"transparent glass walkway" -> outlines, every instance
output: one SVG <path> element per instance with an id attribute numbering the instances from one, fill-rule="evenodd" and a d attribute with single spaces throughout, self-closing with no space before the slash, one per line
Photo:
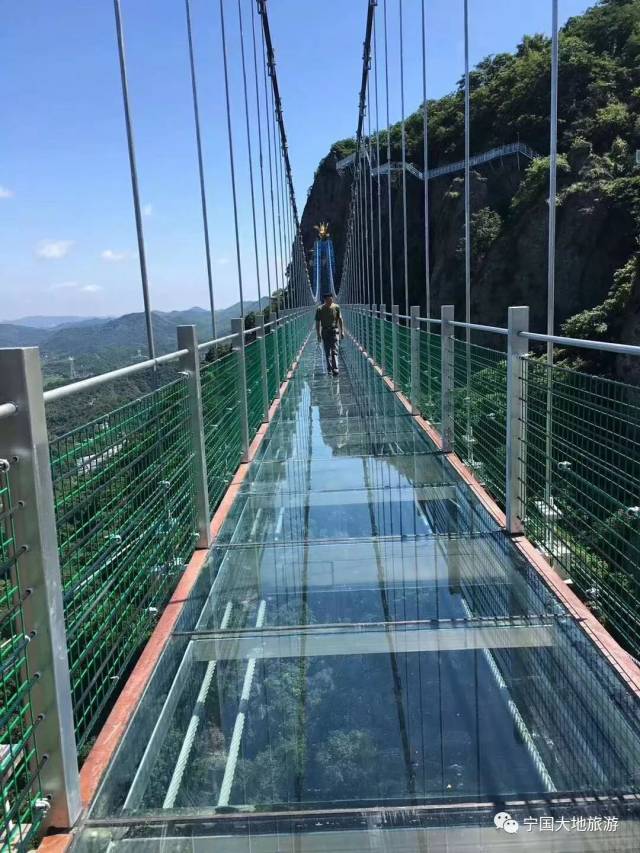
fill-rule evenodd
<path id="1" fill-rule="evenodd" d="M 76 847 L 82 850 L 449 850 L 587 850 L 640 849 L 633 819 L 640 764 L 638 702 L 513 545 L 352 344 L 344 344 L 340 378 L 325 376 L 320 351 L 312 341 L 304 355 L 200 579 L 103 784 Z M 617 815 L 617 830 L 598 834 L 526 832 L 525 817 L 559 815 Z M 518 837 L 495 828 L 494 815 L 502 809 L 520 822 Z"/>

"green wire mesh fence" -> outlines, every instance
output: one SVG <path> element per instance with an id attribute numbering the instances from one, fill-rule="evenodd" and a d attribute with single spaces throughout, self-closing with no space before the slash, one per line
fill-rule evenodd
<path id="1" fill-rule="evenodd" d="M 410 397 L 411 389 L 411 331 L 407 326 L 397 325 L 397 347 L 398 351 L 397 360 L 397 375 L 394 379 L 404 394 Z"/>
<path id="2" fill-rule="evenodd" d="M 10 486 L 10 471 L 0 469 L 0 674 L 1 682 L 0 705 L 0 777 L 1 781 L 0 822 L 0 850 L 28 849 L 41 824 L 44 812 L 40 805 L 39 769 L 42 759 L 37 750 L 36 733 L 38 721 L 33 712 L 31 702 L 31 690 L 37 676 L 29 671 L 26 652 L 30 637 L 24 633 L 23 604 L 29 593 L 20 580 L 20 547 L 15 540 L 13 521 L 14 513 L 21 510 L 12 504 Z"/>
<path id="3" fill-rule="evenodd" d="M 276 347 L 277 335 L 273 333 L 268 328 L 265 338 L 266 361 L 267 369 L 267 383 L 269 399 L 271 401 L 276 397 L 279 385 L 278 366 L 276 358 Z"/>
<path id="4" fill-rule="evenodd" d="M 278 348 L 280 356 L 280 375 L 279 379 L 281 384 L 285 380 L 287 373 L 288 366 L 290 363 L 288 354 L 288 350 L 286 338 L 286 334 L 284 326 L 279 326 L 277 331 L 278 343 Z"/>
<path id="5" fill-rule="evenodd" d="M 523 453 L 519 461 L 520 478 L 525 496 L 524 531 L 572 583 L 575 590 L 623 646 L 640 658 L 640 388 L 558 366 L 550 368 L 544 361 L 529 357 L 519 359 L 525 391 L 517 403 L 524 432 Z M 454 421 L 454 449 L 503 509 L 506 497 L 507 387 L 507 353 L 457 338 L 454 342 L 453 413 Z M 431 423 L 441 425 L 441 336 L 420 330 L 420 411 Z M 407 396 L 410 389 L 410 331 L 399 325 L 396 382 Z M 393 371 L 392 323 L 385 321 L 384 361 L 388 372 Z M 359 311 L 349 311 L 352 330 L 365 328 Z"/>
<path id="6" fill-rule="evenodd" d="M 468 465 L 504 510 L 505 493 L 507 382 L 506 355 L 498 350 L 467 343 L 461 339 L 454 339 L 454 387 L 453 400 L 454 422 L 454 451 Z"/>
<path id="7" fill-rule="evenodd" d="M 383 343 L 382 338 L 384 333 L 383 328 L 384 321 L 378 318 L 374 318 L 372 322 L 375 323 L 376 329 L 374 344 L 374 358 L 378 365 L 382 365 Z"/>
<path id="8" fill-rule="evenodd" d="M 210 510 L 213 513 L 221 500 L 232 477 L 242 458 L 242 436 L 241 429 L 238 372 L 238 355 L 234 352 L 230 352 L 201 368 L 201 383 L 204 431 Z"/>
<path id="9" fill-rule="evenodd" d="M 393 367 L 393 340 L 392 336 L 393 328 L 393 323 L 388 320 L 384 320 L 384 366 L 387 373 L 391 374 Z"/>
<path id="10" fill-rule="evenodd" d="M 525 389 L 519 415 L 525 419 L 525 453 L 520 466 L 525 473 L 526 501 L 525 532 L 549 553 L 560 570 L 572 581 L 574 588 L 622 644 L 640 657 L 640 388 L 529 359 L 521 362 Z"/>
<path id="11" fill-rule="evenodd" d="M 419 334 L 420 348 L 420 377 L 419 410 L 424 417 L 436 426 L 441 426 L 441 340 L 440 335 L 428 331 L 420 330 Z"/>
<path id="12" fill-rule="evenodd" d="M 194 550 L 197 539 L 197 508 L 188 376 L 182 375 L 149 393 L 49 442 L 76 741 L 81 758 L 85 754 L 141 647 L 147 639 Z M 29 849 L 37 837 L 47 806 L 41 791 L 39 772 L 45 758 L 37 752 L 38 717 L 31 707 L 31 690 L 38 676 L 29 672 L 26 650 L 30 641 L 23 624 L 23 604 L 30 593 L 20 582 L 20 545 L 15 540 L 13 518 L 22 509 L 11 504 L 10 469 L 0 462 L 0 777 L 2 781 L 0 824 L 0 850 Z M 201 366 L 201 394 L 207 480 L 211 513 L 216 509 L 241 460 L 243 453 L 237 352 L 219 350 L 212 361 Z M 266 336 L 268 395 L 273 400 L 310 328 L 311 314 L 305 311 Z M 255 434 L 265 414 L 259 340 L 245 346 L 249 434 Z M 280 377 L 275 366 L 276 340 L 280 346 Z"/>
<path id="13" fill-rule="evenodd" d="M 195 526 L 193 455 L 190 439 L 187 383 L 183 377 L 50 443 L 50 448 L 76 736 L 79 749 L 86 743 L 141 643 L 145 641 L 193 550 Z"/>
<path id="14" fill-rule="evenodd" d="M 245 347 L 245 361 L 249 431 L 250 440 L 255 436 L 264 418 L 264 403 L 262 377 L 260 349 L 260 341 L 256 339 L 247 343 Z"/>

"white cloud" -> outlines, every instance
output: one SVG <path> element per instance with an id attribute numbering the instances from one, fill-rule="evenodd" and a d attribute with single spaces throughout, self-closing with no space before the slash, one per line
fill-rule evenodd
<path id="1" fill-rule="evenodd" d="M 37 258 L 52 260 L 56 260 L 64 258 L 69 252 L 74 245 L 74 241 L 70 240 L 42 240 L 35 249 Z"/>
<path id="2" fill-rule="evenodd" d="M 230 262 L 229 258 L 225 257 L 215 258 L 215 263 L 222 266 L 224 265 L 228 265 Z"/>
<path id="3" fill-rule="evenodd" d="M 75 290 L 81 293 L 96 293 L 103 290 L 102 286 L 93 284 L 82 285 L 75 281 L 66 281 L 64 282 L 57 283 L 50 285 L 50 290 L 60 290 L 64 289 L 69 290 Z"/>
<path id="4" fill-rule="evenodd" d="M 142 214 L 147 217 L 148 217 L 152 216 L 153 212 L 153 205 L 148 203 L 143 206 L 142 210 Z"/>
<path id="5" fill-rule="evenodd" d="M 50 285 L 50 290 L 69 289 L 75 289 L 79 287 L 78 283 L 74 281 L 64 281 L 66 282 L 57 283 Z"/>
<path id="6" fill-rule="evenodd" d="M 0 199 L 8 199 L 14 197 L 15 193 L 11 190 L 1 185 L 0 186 Z"/>
<path id="7" fill-rule="evenodd" d="M 110 262 L 120 262 L 126 260 L 129 256 L 129 252 L 122 252 L 110 249 L 105 249 L 107 250 L 102 251 L 100 256 L 103 261 Z"/>

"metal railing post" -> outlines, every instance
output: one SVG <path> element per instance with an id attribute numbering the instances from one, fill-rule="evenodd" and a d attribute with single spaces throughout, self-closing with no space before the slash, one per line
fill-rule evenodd
<path id="1" fill-rule="evenodd" d="M 443 452 L 452 452 L 454 439 L 454 406 L 453 402 L 454 382 L 454 340 L 455 330 L 452 324 L 454 319 L 454 305 L 442 305 L 441 310 L 441 417 L 442 423 L 441 427 L 442 447 Z"/>
<path id="2" fill-rule="evenodd" d="M 238 398 L 240 410 L 241 433 L 242 439 L 242 462 L 247 462 L 249 457 L 249 433 L 247 388 L 246 365 L 245 347 L 244 318 L 235 318 L 231 320 L 231 330 L 235 337 L 233 344 L 233 351 L 237 354 L 238 366 Z"/>
<path id="3" fill-rule="evenodd" d="M 380 321 L 381 343 L 381 361 L 380 365 L 382 370 L 382 375 L 388 374 L 388 366 L 386 362 L 385 326 L 386 318 L 386 304 L 380 304 Z"/>
<path id="4" fill-rule="evenodd" d="M 399 306 L 395 303 L 392 307 L 392 377 L 394 390 L 399 390 L 398 373 L 398 342 Z"/>
<path id="5" fill-rule="evenodd" d="M 264 322 L 264 315 L 259 311 L 256 316 L 256 336 L 258 341 L 262 384 L 263 402 L 263 423 L 267 423 L 269 419 L 269 397 L 267 368 L 266 345 Z"/>
<path id="6" fill-rule="evenodd" d="M 525 464 L 526 438 L 525 434 L 527 411 L 525 371 L 528 341 L 518 333 L 529 331 L 529 306 L 519 306 L 508 308 L 507 367 L 507 408 L 506 431 L 506 527 L 508 532 L 513 534 L 522 533 L 525 510 Z"/>
<path id="7" fill-rule="evenodd" d="M 412 413 L 415 415 L 419 415 L 420 389 L 420 337 L 419 314 L 419 306 L 411 306 L 410 311 L 410 346 L 411 368 L 410 380 Z"/>
<path id="8" fill-rule="evenodd" d="M 187 377 L 189 393 L 189 416 L 191 444 L 194 455 L 195 492 L 198 537 L 196 545 L 197 549 L 205 549 L 211 546 L 210 517 L 207 468 L 205 449 L 200 367 L 197 333 L 195 325 L 182 325 L 177 327 L 177 341 L 178 349 L 187 349 L 188 353 L 180 359 L 180 368 Z"/>
<path id="9" fill-rule="evenodd" d="M 78 818 L 81 808 L 78 767 L 63 602 L 62 581 L 58 547 L 54 497 L 39 352 L 37 348 L 7 349 L 1 352 L 0 400 L 15 404 L 17 412 L 0 420 L 0 447 L 9 464 L 13 505 L 19 508 L 13 517 L 20 589 L 24 595 L 22 603 L 23 629 L 27 643 L 25 653 L 29 675 L 33 680 L 30 695 L 40 761 L 39 774 L 42 793 L 51 803 L 44 825 L 69 829 Z"/>

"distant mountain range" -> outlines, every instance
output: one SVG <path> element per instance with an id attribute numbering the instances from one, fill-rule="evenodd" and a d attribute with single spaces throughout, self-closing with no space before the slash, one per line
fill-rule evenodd
<path id="1" fill-rule="evenodd" d="M 97 324 L 105 322 L 114 318 L 110 316 L 103 317 L 67 316 L 61 315 L 31 315 L 8 321 L 0 321 L 2 326 L 5 322 L 15 326 L 20 326 L 43 330 L 48 330 L 63 326 L 67 326 L 79 324 Z"/>
<path id="2" fill-rule="evenodd" d="M 74 358 L 105 356 L 111 351 L 117 351 L 119 362 L 137 356 L 139 351 L 146 356 L 147 342 L 145 315 L 141 312 L 111 318 L 32 316 L 8 323 L 0 323 L 0 347 L 39 346 L 45 359 Z M 176 326 L 196 324 L 199 341 L 212 339 L 212 329 L 209 310 L 194 307 L 183 311 L 153 312 L 152 321 L 156 350 L 159 355 L 177 349 L 176 336 Z M 239 302 L 227 308 L 216 312 L 216 330 L 218 336 L 229 334 L 231 325 L 231 319 L 239 315 Z M 245 312 L 258 310 L 258 302 L 245 303 Z M 268 299 L 262 298 L 262 308 L 268 304 Z"/>

